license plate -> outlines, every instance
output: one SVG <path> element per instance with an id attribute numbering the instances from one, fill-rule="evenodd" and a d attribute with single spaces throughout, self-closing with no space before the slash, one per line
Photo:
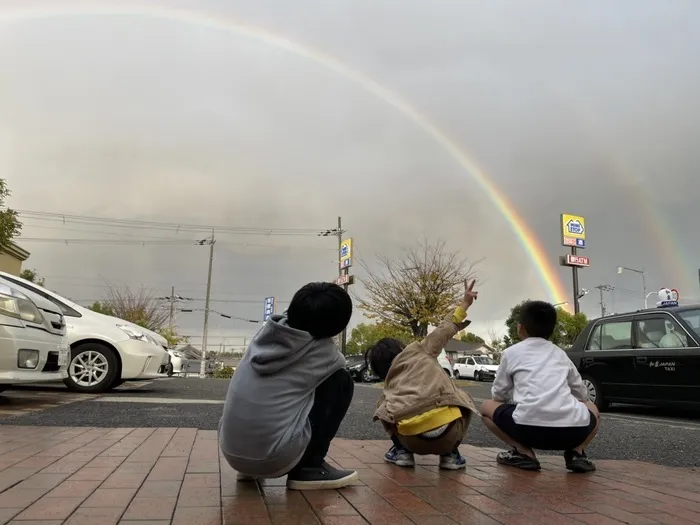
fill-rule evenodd
<path id="1" fill-rule="evenodd" d="M 58 364 L 59 366 L 63 366 L 67 364 L 68 362 L 68 350 L 66 349 L 60 348 L 59 351 Z"/>

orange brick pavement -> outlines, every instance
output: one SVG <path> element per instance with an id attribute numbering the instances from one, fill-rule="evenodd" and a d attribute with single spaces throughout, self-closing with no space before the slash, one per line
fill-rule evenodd
<path id="1" fill-rule="evenodd" d="M 577 476 L 564 471 L 562 457 L 541 457 L 544 470 L 536 474 L 498 466 L 494 459 L 497 450 L 463 446 L 462 451 L 469 461 L 466 472 L 439 472 L 435 458 L 421 458 L 416 468 L 408 471 L 381 462 L 389 442 L 335 440 L 329 455 L 332 463 L 357 469 L 361 477 L 356 485 L 341 490 L 298 493 L 285 490 L 283 479 L 254 483 L 236 483 L 235 472 L 220 460 L 216 432 L 193 429 L 158 428 L 116 429 L 0 426 L 0 524 L 25 525 L 167 525 L 283 525 L 314 524 L 341 525 L 544 524 L 642 525 L 661 524 L 687 525 L 700 523 L 700 472 L 689 469 L 675 469 L 631 461 L 597 461 L 598 473 Z"/>

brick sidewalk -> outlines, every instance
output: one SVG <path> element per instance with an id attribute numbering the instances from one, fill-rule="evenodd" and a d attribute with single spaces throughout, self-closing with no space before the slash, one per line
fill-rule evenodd
<path id="1" fill-rule="evenodd" d="M 168 524 L 189 525 L 295 525 L 299 524 L 360 525 L 522 524 L 676 524 L 700 524 L 700 472 L 687 469 L 675 469 L 631 461 L 598 461 L 598 473 L 582 476 L 565 473 L 562 457 L 541 457 L 544 469 L 541 473 L 523 472 L 495 465 L 496 450 L 462 446 L 469 463 L 466 472 L 438 472 L 435 458 L 425 458 L 415 470 L 406 470 L 384 464 L 381 460 L 389 442 L 335 440 L 329 457 L 340 466 L 359 469 L 360 480 L 355 486 L 340 490 L 299 493 L 285 491 L 284 480 L 270 480 L 261 485 L 235 482 L 235 474 L 225 463 L 221 466 L 215 432 L 192 429 L 121 429 L 0 426 L 0 524 L 43 525 L 164 525 Z"/>

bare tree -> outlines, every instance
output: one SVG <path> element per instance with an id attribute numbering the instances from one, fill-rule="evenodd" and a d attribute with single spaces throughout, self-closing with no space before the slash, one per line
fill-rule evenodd
<path id="1" fill-rule="evenodd" d="M 503 339 L 498 334 L 497 330 L 491 327 L 487 330 L 487 334 L 489 341 L 489 346 L 497 351 L 503 351 Z"/>
<path id="2" fill-rule="evenodd" d="M 163 300 L 157 298 L 153 292 L 143 287 L 135 291 L 126 286 L 118 287 L 109 286 L 106 290 L 106 298 L 101 307 L 109 310 L 109 314 L 136 324 L 150 330 L 157 331 L 166 326 L 169 316 L 169 312 Z"/>
<path id="3" fill-rule="evenodd" d="M 457 252 L 451 252 L 446 249 L 444 241 L 440 241 L 433 245 L 425 241 L 406 251 L 404 256 L 397 260 L 382 256 L 378 257 L 382 270 L 375 271 L 364 261 L 359 261 L 368 276 L 363 281 L 367 298 L 358 298 L 359 307 L 366 312 L 367 317 L 380 319 L 389 323 L 410 329 L 414 337 L 426 337 L 429 326 L 438 324 L 449 312 L 463 292 L 463 281 L 474 277 L 476 263 L 470 263 Z"/>

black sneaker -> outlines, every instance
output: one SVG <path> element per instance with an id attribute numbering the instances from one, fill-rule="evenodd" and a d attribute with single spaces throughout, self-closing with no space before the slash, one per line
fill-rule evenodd
<path id="1" fill-rule="evenodd" d="M 498 464 L 515 467 L 525 470 L 534 471 L 539 471 L 541 468 L 540 462 L 536 459 L 520 453 L 515 449 L 508 451 L 499 453 L 496 458 Z"/>
<path id="2" fill-rule="evenodd" d="M 320 490 L 337 489 L 347 486 L 359 478 L 355 470 L 349 470 L 337 469 L 325 462 L 319 467 L 302 468 L 296 469 L 289 473 L 287 481 L 287 488 L 291 490 Z"/>
<path id="3" fill-rule="evenodd" d="M 573 450 L 569 450 L 564 453 L 566 468 L 575 473 L 587 473 L 596 471 L 595 465 L 587 456 L 585 452 L 579 453 Z"/>

